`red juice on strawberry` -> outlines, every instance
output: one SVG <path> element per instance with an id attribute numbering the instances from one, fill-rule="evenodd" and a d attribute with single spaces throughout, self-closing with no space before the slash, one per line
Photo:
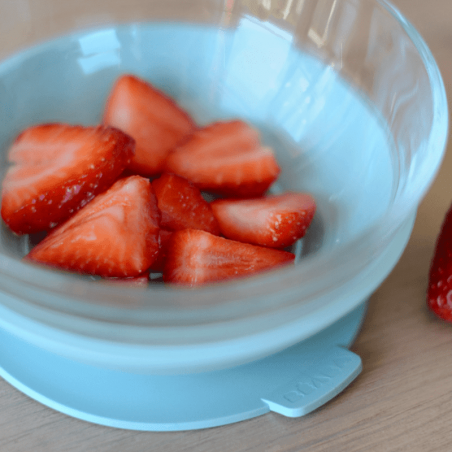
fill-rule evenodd
<path id="1" fill-rule="evenodd" d="M 47 231 L 47 235 L 32 251 L 26 259 L 63 269 L 107 278 L 140 278 L 152 271 L 162 271 L 165 282 L 194 285 L 235 278 L 294 263 L 293 246 L 308 233 L 301 253 L 317 252 L 351 239 L 384 212 L 394 190 L 394 167 L 387 135 L 379 120 L 359 96 L 332 69 L 296 50 L 284 34 L 277 35 L 245 19 L 232 31 L 176 24 L 125 26 L 64 37 L 24 52 L 0 66 L 0 79 L 15 102 L 10 107 L 15 111 L 0 129 L 0 144 L 11 165 L 3 177 L 2 217 L 16 241 L 23 234 Z M 212 193 L 224 199 L 208 203 L 201 192 Z M 25 84 L 24 73 L 34 73 L 34 84 Z M 19 116 L 19 106 L 25 102 L 31 106 Z M 389 149 L 386 158 L 380 147 Z"/>

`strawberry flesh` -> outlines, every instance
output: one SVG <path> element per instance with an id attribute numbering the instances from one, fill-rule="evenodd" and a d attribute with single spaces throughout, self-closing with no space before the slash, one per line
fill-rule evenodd
<path id="1" fill-rule="evenodd" d="M 111 188 L 97 197 L 63 224 L 51 231 L 47 237 L 32 249 L 25 259 L 65 270 L 105 277 L 127 278 L 140 276 L 150 267 L 156 258 L 159 246 L 158 241 L 160 215 L 150 181 L 139 176 L 132 176 L 117 181 Z"/>
<path id="2" fill-rule="evenodd" d="M 177 174 L 191 181 L 201 190 L 210 191 L 224 196 L 241 197 L 250 197 L 262 195 L 276 179 L 280 173 L 280 169 L 270 148 L 261 146 L 258 132 L 243 121 L 235 120 L 224 122 L 217 122 L 194 132 L 189 139 L 169 154 L 166 163 L 167 171 Z"/>
<path id="3" fill-rule="evenodd" d="M 28 128 L 17 137 L 9 151 L 9 161 L 13 164 L 8 170 L 3 181 L 1 215 L 6 224 L 17 234 L 30 234 L 50 229 L 66 219 L 96 196 L 111 186 L 130 162 L 134 152 L 135 144 L 132 138 L 115 128 L 103 126 L 93 127 L 74 126 L 62 124 L 45 124 Z"/>
<path id="4" fill-rule="evenodd" d="M 158 253 L 155 260 L 150 268 L 151 271 L 157 273 L 162 273 L 164 269 L 164 265 L 166 260 L 168 247 L 171 238 L 174 231 L 171 231 L 160 228 L 159 235 L 159 248 Z"/>
<path id="5" fill-rule="evenodd" d="M 186 229 L 173 232 L 168 248 L 163 275 L 164 282 L 185 285 L 191 287 L 207 283 L 233 279 L 251 275 L 293 263 L 295 258 L 293 254 L 285 251 L 277 250 L 234 241 L 213 235 L 201 230 Z"/>
<path id="6" fill-rule="evenodd" d="M 304 236 L 313 218 L 316 208 L 316 203 L 311 195 L 303 193 L 288 192 L 283 194 L 245 200 L 229 199 L 214 201 L 211 205 L 214 213 L 219 223 L 221 232 L 226 237 L 238 241 L 275 248 L 283 248 L 293 245 L 296 241 Z"/>
<path id="7" fill-rule="evenodd" d="M 200 229 L 216 235 L 220 234 L 218 223 L 212 211 L 211 205 L 204 199 L 199 189 L 186 179 L 173 174 L 166 173 L 152 182 L 153 188 L 157 199 L 157 203 L 161 214 L 161 227 L 165 229 L 174 231 L 184 229 Z"/>
<path id="8" fill-rule="evenodd" d="M 190 116 L 177 105 L 174 101 L 145 81 L 133 75 L 124 75 L 119 78 L 113 88 L 107 101 L 103 119 L 103 123 L 119 128 L 131 136 L 136 140 L 136 151 L 129 168 L 132 172 L 145 176 L 153 176 L 159 174 L 163 171 L 165 159 L 170 151 L 193 132 L 196 126 Z"/>
<path id="9" fill-rule="evenodd" d="M 440 233 L 438 237 L 434 254 L 430 267 L 427 300 L 427 305 L 431 311 L 444 320 L 452 323 L 452 205 L 445 217 Z"/>
<path id="10" fill-rule="evenodd" d="M 140 288 L 144 288 L 148 287 L 149 283 L 149 272 L 145 272 L 144 274 L 138 276 L 132 277 L 119 278 L 115 277 L 102 279 L 101 281 L 107 281 L 110 283 L 119 284 L 117 285 L 123 286 Z"/>

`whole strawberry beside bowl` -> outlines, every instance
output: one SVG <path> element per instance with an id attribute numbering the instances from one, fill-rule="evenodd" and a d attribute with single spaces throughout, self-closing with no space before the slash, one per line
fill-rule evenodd
<path id="1" fill-rule="evenodd" d="M 437 240 L 433 258 L 431 264 L 429 275 L 427 300 L 428 308 L 439 317 L 449 322 L 452 322 L 452 208 L 450 208 L 446 214 Z"/>

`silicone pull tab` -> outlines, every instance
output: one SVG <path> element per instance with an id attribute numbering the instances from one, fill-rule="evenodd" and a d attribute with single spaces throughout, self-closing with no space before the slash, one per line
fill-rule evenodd
<path id="1" fill-rule="evenodd" d="M 273 391 L 268 397 L 263 397 L 262 401 L 267 404 L 270 410 L 288 417 L 299 417 L 311 412 L 326 403 L 342 391 L 358 376 L 362 369 L 362 363 L 360 357 L 347 349 L 338 346 L 332 348 L 325 354 L 321 355 L 314 365 L 310 365 L 308 370 L 302 373 L 296 378 Z"/>

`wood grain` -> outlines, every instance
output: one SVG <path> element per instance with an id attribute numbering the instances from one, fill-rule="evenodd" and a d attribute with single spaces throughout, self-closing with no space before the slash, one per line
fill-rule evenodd
<path id="1" fill-rule="evenodd" d="M 428 267 L 436 237 L 444 214 L 452 199 L 452 151 L 449 146 L 444 163 L 434 184 L 419 209 L 414 231 L 405 253 L 394 270 L 372 298 L 366 320 L 353 349 L 363 359 L 364 371 L 345 391 L 327 405 L 304 418 L 288 419 L 273 413 L 237 424 L 206 430 L 175 433 L 154 433 L 125 431 L 94 425 L 62 415 L 35 402 L 0 380 L 0 451 L 11 452 L 33 450 L 51 452 L 74 451 L 195 451 L 200 452 L 225 451 L 237 452 L 342 451 L 446 451 L 452 448 L 452 430 L 449 423 L 452 417 L 452 327 L 432 317 L 424 306 Z M 448 0 L 393 0 L 395 4 L 422 34 L 435 56 L 442 72 L 449 96 L 452 88 L 452 2 Z"/>

